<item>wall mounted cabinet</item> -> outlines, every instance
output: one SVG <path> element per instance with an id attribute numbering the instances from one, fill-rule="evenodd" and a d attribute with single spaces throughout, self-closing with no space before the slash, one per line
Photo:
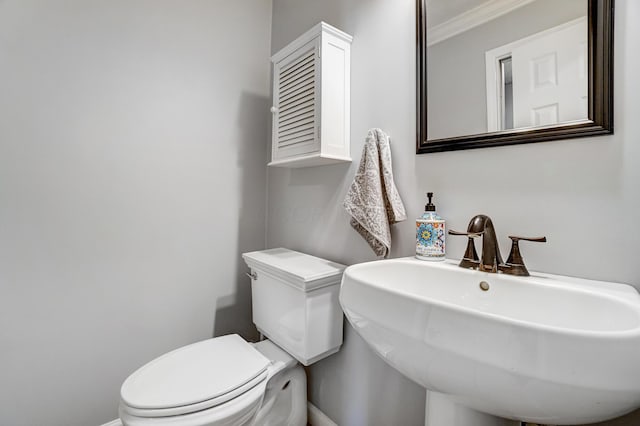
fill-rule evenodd
<path id="1" fill-rule="evenodd" d="M 274 67 L 273 78 L 273 105 L 271 109 L 273 116 L 272 155 L 270 166 L 285 167 L 307 167 L 351 161 L 350 152 L 350 52 L 351 36 L 325 23 L 321 22 L 277 53 L 271 58 Z"/>

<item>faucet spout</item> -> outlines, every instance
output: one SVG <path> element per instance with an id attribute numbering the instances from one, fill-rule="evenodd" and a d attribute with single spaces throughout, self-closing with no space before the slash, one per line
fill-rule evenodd
<path id="1" fill-rule="evenodd" d="M 467 232 L 462 232 L 449 230 L 449 235 L 468 236 L 467 248 L 459 266 L 464 268 L 475 269 L 486 272 L 496 273 L 500 271 L 507 274 L 522 276 L 529 276 L 529 272 L 525 266 L 517 243 L 522 240 L 537 242 L 547 242 L 546 237 L 532 237 L 508 236 L 512 241 L 512 247 L 506 263 L 503 262 L 497 240 L 496 232 L 491 219 L 485 215 L 481 214 L 473 217 L 468 224 Z M 478 259 L 474 241 L 478 237 L 482 237 L 482 254 L 480 259 Z"/>
<path id="2" fill-rule="evenodd" d="M 482 214 L 473 217 L 469 223 L 467 231 L 474 234 L 481 234 L 482 240 L 482 253 L 480 261 L 479 268 L 482 271 L 496 273 L 502 265 L 504 265 L 501 255 L 494 226 L 490 217 Z"/>

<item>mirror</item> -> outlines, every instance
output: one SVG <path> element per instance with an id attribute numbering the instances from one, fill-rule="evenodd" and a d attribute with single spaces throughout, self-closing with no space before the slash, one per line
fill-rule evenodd
<path id="1" fill-rule="evenodd" d="M 546 141 L 613 133 L 613 0 L 417 0 L 417 122 L 418 130 L 417 153 L 426 153 Z"/>

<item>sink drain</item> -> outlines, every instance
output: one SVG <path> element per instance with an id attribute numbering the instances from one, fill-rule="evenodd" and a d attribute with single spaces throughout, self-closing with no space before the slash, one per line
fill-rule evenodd
<path id="1" fill-rule="evenodd" d="M 480 289 L 483 291 L 488 291 L 490 287 L 489 283 L 488 283 L 485 281 L 481 281 L 479 284 Z"/>

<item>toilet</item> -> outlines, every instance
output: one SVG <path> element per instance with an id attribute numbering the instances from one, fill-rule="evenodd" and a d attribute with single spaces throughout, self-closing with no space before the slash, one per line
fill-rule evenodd
<path id="1" fill-rule="evenodd" d="M 338 300 L 340 282 L 345 266 L 316 257 L 282 248 L 246 253 L 242 255 L 251 272 L 253 322 L 265 340 L 252 343 L 235 334 L 216 337 L 182 347 L 161 356 L 144 365 L 127 378 L 121 388 L 119 413 L 123 426 L 242 426 L 246 425 L 267 426 L 302 426 L 307 424 L 306 375 L 303 368 L 338 351 L 342 343 L 343 315 Z"/>

